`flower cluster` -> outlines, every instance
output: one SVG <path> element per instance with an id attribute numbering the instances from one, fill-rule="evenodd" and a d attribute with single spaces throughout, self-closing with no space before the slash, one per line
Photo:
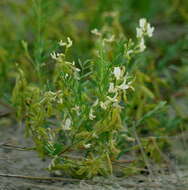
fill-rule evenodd
<path id="1" fill-rule="evenodd" d="M 80 69 L 76 67 L 75 62 L 70 62 L 65 60 L 67 50 L 72 46 L 72 41 L 68 36 L 67 41 L 68 42 L 63 42 L 62 39 L 59 43 L 59 44 L 62 48 L 64 46 L 66 47 L 65 52 L 66 53 L 59 53 L 53 52 L 50 54 L 53 60 L 54 59 L 56 61 L 57 67 L 57 72 L 63 72 L 66 80 L 71 74 L 72 76 L 72 73 L 77 80 L 81 79 L 79 77 L 79 75 Z"/>
<path id="2" fill-rule="evenodd" d="M 61 57 L 65 55 L 61 53 L 59 53 L 53 52 L 50 54 L 52 59 L 57 60 Z"/>
<path id="3" fill-rule="evenodd" d="M 132 39 L 129 39 L 124 45 L 125 53 L 124 51 L 125 58 L 129 60 L 135 55 L 142 52 L 146 49 L 145 41 L 145 37 L 152 37 L 154 31 L 154 27 L 151 26 L 144 17 L 139 20 L 139 27 L 136 28 L 136 33 L 137 41 L 135 42 L 134 43 Z"/>
<path id="4" fill-rule="evenodd" d="M 109 83 L 108 94 L 105 101 L 99 101 L 98 98 L 92 106 L 89 113 L 89 118 L 90 120 L 94 120 L 96 117 L 94 114 L 94 109 L 98 104 L 103 110 L 107 110 L 110 106 L 116 107 L 120 107 L 119 102 L 120 104 L 121 99 L 118 97 L 120 97 L 122 93 L 126 93 L 126 90 L 130 89 L 134 90 L 135 89 L 131 86 L 132 80 L 130 80 L 130 76 L 125 71 L 125 67 L 123 66 L 121 67 L 114 67 L 112 71 L 112 77 L 113 81 Z"/>
<path id="5" fill-rule="evenodd" d="M 123 93 L 126 93 L 126 90 L 130 88 L 133 89 L 133 87 L 131 85 L 132 81 L 129 81 L 129 77 L 128 73 L 125 72 L 125 67 L 123 66 L 121 67 L 114 67 L 112 72 L 113 74 L 114 81 L 109 83 L 109 87 L 108 91 L 109 95 L 107 96 L 107 100 L 103 102 L 101 100 L 100 104 L 101 108 L 106 109 L 107 109 L 108 105 L 112 104 L 114 106 L 119 106 L 119 101 L 121 101 L 117 98 Z M 113 97 L 110 96 L 113 95 Z"/>
<path id="6" fill-rule="evenodd" d="M 68 49 L 71 47 L 73 43 L 71 39 L 69 38 L 71 37 L 67 37 L 67 42 L 63 42 L 62 39 L 59 43 L 59 44 L 61 47 L 65 46 L 67 50 Z M 57 60 L 60 58 L 66 56 L 62 53 L 59 53 L 53 52 L 49 55 L 51 55 L 52 59 Z"/>
<path id="7" fill-rule="evenodd" d="M 143 18 L 139 20 L 139 27 L 136 28 L 136 35 L 139 40 L 139 44 L 140 52 L 143 52 L 145 50 L 146 46 L 145 47 L 145 42 L 144 38 L 145 36 L 152 37 L 154 31 L 154 27 L 151 27 L 150 22 L 149 24 L 145 18 Z"/>
<path id="8" fill-rule="evenodd" d="M 150 22 L 149 24 L 145 18 L 143 18 L 139 20 L 139 27 L 136 28 L 137 33 L 137 37 L 139 38 L 143 38 L 144 35 L 147 35 L 148 37 L 152 37 L 154 31 L 154 27 L 151 27 Z"/>

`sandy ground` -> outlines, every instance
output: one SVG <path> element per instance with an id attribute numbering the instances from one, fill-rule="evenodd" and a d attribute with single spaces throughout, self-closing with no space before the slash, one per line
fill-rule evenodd
<path id="1" fill-rule="evenodd" d="M 0 118 L 1 122 L 0 122 L 0 190 L 73 190 L 97 190 L 110 189 L 115 190 L 119 189 L 138 190 L 150 190 L 154 189 L 161 190 L 161 189 L 166 190 L 188 190 L 188 167 L 185 165 L 182 167 L 174 165 L 175 170 L 169 174 L 163 174 L 157 175 L 151 180 L 149 180 L 149 177 L 141 175 L 136 176 L 122 179 L 113 177 L 107 179 L 99 177 L 93 180 L 106 183 L 110 183 L 110 185 L 98 183 L 89 184 L 83 181 L 75 183 L 54 181 L 48 181 L 50 180 L 43 181 L 28 179 L 21 179 L 13 177 L 5 177 L 1 176 L 3 174 L 15 175 L 30 176 L 43 176 L 50 177 L 50 174 L 45 169 L 48 165 L 49 161 L 43 161 L 38 158 L 37 154 L 33 151 L 21 151 L 14 148 L 10 148 L 1 144 L 5 143 L 12 144 L 18 146 L 31 146 L 32 144 L 30 141 L 25 139 L 23 135 L 23 129 L 13 124 L 7 124 L 7 121 Z"/>

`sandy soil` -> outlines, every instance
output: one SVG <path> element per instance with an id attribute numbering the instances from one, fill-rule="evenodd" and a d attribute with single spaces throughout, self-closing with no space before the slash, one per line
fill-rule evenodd
<path id="1" fill-rule="evenodd" d="M 89 184 L 83 181 L 77 182 L 76 183 L 53 181 L 46 180 L 44 181 L 28 179 L 21 179 L 13 177 L 5 177 L 1 176 L 3 174 L 15 175 L 30 176 L 43 176 L 50 177 L 50 174 L 44 169 L 48 167 L 49 160 L 44 161 L 40 160 L 37 155 L 34 151 L 23 151 L 10 147 L 4 146 L 3 143 L 19 146 L 31 146 L 32 144 L 30 141 L 25 139 L 23 135 L 23 129 L 13 124 L 8 124 L 6 119 L 0 118 L 0 181 L 0 190 L 70 190 L 72 189 L 79 190 L 83 189 L 88 190 L 119 189 L 140 190 L 150 190 L 155 189 L 162 190 L 188 190 L 188 167 L 185 165 L 182 167 L 174 165 L 175 170 L 169 174 L 163 174 L 157 175 L 151 180 L 149 180 L 149 177 L 141 175 L 122 179 L 113 177 L 107 179 L 99 177 L 93 180 L 106 183 L 110 183 L 110 185 L 98 183 Z"/>

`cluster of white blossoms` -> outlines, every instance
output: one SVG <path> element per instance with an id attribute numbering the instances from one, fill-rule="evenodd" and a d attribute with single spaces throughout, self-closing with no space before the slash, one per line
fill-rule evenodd
<path id="1" fill-rule="evenodd" d="M 62 39 L 59 43 L 60 46 L 65 46 L 66 48 L 70 48 L 72 45 L 73 44 L 71 39 L 69 38 L 71 37 L 67 37 L 67 42 L 63 42 Z"/>
<path id="2" fill-rule="evenodd" d="M 80 73 L 80 69 L 75 66 L 75 62 L 74 61 L 72 62 L 66 61 L 65 58 L 66 50 L 70 48 L 72 45 L 73 44 L 71 39 L 68 36 L 67 38 L 67 42 L 63 42 L 62 39 L 59 43 L 59 45 L 63 47 L 64 46 L 66 47 L 65 51 L 65 55 L 64 53 L 59 53 L 53 52 L 50 54 L 52 59 L 53 59 L 58 62 L 61 62 L 71 70 L 72 70 L 76 79 L 78 80 L 80 79 L 77 74 L 79 71 Z M 65 78 L 68 78 L 69 76 L 69 75 L 67 72 L 65 75 Z"/>
<path id="3" fill-rule="evenodd" d="M 113 69 L 113 73 L 115 80 L 115 82 L 111 82 L 109 83 L 109 87 L 108 91 L 109 95 L 107 96 L 107 100 L 103 102 L 100 102 L 100 105 L 102 109 L 107 109 L 108 105 L 119 106 L 119 102 L 118 97 L 121 92 L 125 92 L 126 90 L 130 88 L 133 89 L 133 87 L 131 85 L 132 81 L 128 81 L 129 78 L 128 73 L 125 73 L 125 67 L 121 66 L 123 67 L 114 67 Z M 115 96 L 111 97 L 111 95 L 112 94 Z"/>
<path id="4" fill-rule="evenodd" d="M 50 55 L 52 59 L 57 60 L 61 57 L 65 55 L 62 53 L 60 53 L 52 52 Z"/>
<path id="5" fill-rule="evenodd" d="M 67 37 L 67 42 L 63 42 L 62 39 L 59 43 L 59 45 L 63 47 L 64 45 L 67 49 L 71 47 L 73 43 L 71 39 L 69 38 L 71 37 Z M 51 55 L 52 59 L 57 60 L 61 57 L 62 57 L 66 56 L 62 53 L 59 53 L 53 52 L 49 55 Z"/>
<path id="6" fill-rule="evenodd" d="M 110 105 L 115 106 L 113 107 L 119 106 L 119 101 L 118 97 L 121 93 L 127 91 L 125 90 L 130 89 L 134 90 L 132 86 L 131 85 L 132 81 L 129 80 L 130 77 L 129 77 L 128 73 L 125 72 L 125 67 L 123 66 L 121 67 L 114 67 L 112 73 L 114 77 L 114 82 L 110 82 L 109 85 L 108 93 L 110 93 L 106 96 L 106 100 L 104 101 L 100 101 L 97 99 L 93 105 L 91 107 L 89 114 L 89 118 L 90 120 L 94 120 L 96 117 L 96 115 L 94 113 L 94 106 L 95 108 L 98 104 L 102 109 L 106 110 Z M 112 96 L 114 97 L 111 97 Z"/>
<path id="7" fill-rule="evenodd" d="M 123 66 L 122 68 L 118 67 L 114 67 L 114 69 L 113 73 L 117 81 L 120 80 L 123 82 L 121 83 L 120 84 L 115 86 L 115 84 L 111 82 L 109 86 L 109 90 L 107 91 L 110 93 L 116 93 L 120 90 L 126 90 L 130 88 L 134 89 L 133 88 L 131 85 L 132 81 L 128 82 L 129 77 L 127 72 L 127 74 L 125 74 L 125 69 Z"/>
<path id="8" fill-rule="evenodd" d="M 41 104 L 45 104 L 47 102 L 56 102 L 57 100 L 58 103 L 62 103 L 62 97 L 61 96 L 62 92 L 63 91 L 59 90 L 55 92 L 49 91 L 48 91 L 44 93 L 43 98 L 39 103 Z"/>
<path id="9" fill-rule="evenodd" d="M 94 116 L 94 112 L 93 108 L 91 108 L 89 114 L 89 119 L 92 120 L 96 118 L 95 114 Z"/>
<path id="10" fill-rule="evenodd" d="M 95 107 L 98 106 L 103 109 L 105 110 L 110 106 L 121 106 L 119 105 L 120 99 L 120 94 L 124 93 L 128 89 L 132 89 L 134 90 L 132 86 L 131 87 L 132 81 L 126 71 L 125 73 L 125 67 L 123 66 L 115 66 L 112 70 L 112 76 L 113 76 L 111 81 L 109 84 L 108 92 L 106 98 L 106 100 L 101 101 L 100 102 L 98 98 L 93 105 L 91 107 L 88 114 L 89 119 L 92 120 L 96 119 L 95 111 Z M 142 52 L 146 49 L 145 42 L 145 37 L 152 37 L 155 28 L 150 25 L 145 18 L 141 18 L 139 21 L 139 27 L 136 28 L 136 36 L 138 40 L 138 43 L 134 43 L 131 39 L 125 45 L 125 51 L 126 57 L 130 57 L 130 55 L 135 53 Z M 60 41 L 59 44 L 61 46 L 65 46 L 67 50 L 69 48 L 72 46 L 72 40 L 68 37 L 66 42 Z M 64 53 L 57 53 L 53 52 L 51 55 L 52 59 L 59 60 L 64 57 Z M 80 69 L 76 68 L 74 62 L 72 63 L 65 61 L 64 60 L 64 64 L 68 65 L 74 70 L 79 73 Z M 92 29 L 91 33 L 101 38 L 102 34 L 98 29 Z M 70 127 L 71 123 L 69 119 L 65 121 L 64 128 L 66 130 L 70 130 Z M 114 35 L 110 35 L 109 38 L 105 38 L 104 37 L 103 42 L 113 42 L 114 40 Z M 78 113 L 79 113 L 78 108 L 74 110 Z"/>
<path id="11" fill-rule="evenodd" d="M 84 144 L 84 148 L 88 149 L 89 147 L 90 149 L 91 145 L 89 142 L 88 144 Z"/>
<path id="12" fill-rule="evenodd" d="M 145 42 L 144 38 L 145 36 L 152 37 L 154 31 L 154 27 L 151 27 L 150 22 L 149 24 L 145 18 L 141 18 L 139 21 L 139 27 L 136 28 L 136 35 L 139 40 L 139 46 L 140 52 L 143 52 L 145 50 L 146 46 L 145 47 Z"/>

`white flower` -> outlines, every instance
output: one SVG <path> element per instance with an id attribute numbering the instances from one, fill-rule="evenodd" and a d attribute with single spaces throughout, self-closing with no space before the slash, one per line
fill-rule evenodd
<path id="1" fill-rule="evenodd" d="M 109 93 L 113 93 L 117 91 L 115 87 L 114 88 L 114 83 L 110 83 L 108 91 Z"/>
<path id="2" fill-rule="evenodd" d="M 70 48 L 72 45 L 72 41 L 68 36 L 67 41 L 68 41 L 67 48 Z"/>
<path id="3" fill-rule="evenodd" d="M 131 81 L 127 83 L 126 84 L 126 80 L 124 80 L 124 82 L 120 85 L 117 87 L 122 90 L 126 90 L 130 88 L 133 89 L 133 87 L 131 85 L 132 81 Z"/>
<path id="4" fill-rule="evenodd" d="M 126 52 L 126 56 L 131 56 L 129 55 L 135 52 L 133 50 L 129 50 Z"/>
<path id="5" fill-rule="evenodd" d="M 72 65 L 75 66 L 75 61 L 74 62 L 73 60 Z"/>
<path id="6" fill-rule="evenodd" d="M 69 76 L 69 74 L 67 72 L 65 75 L 66 80 Z"/>
<path id="7" fill-rule="evenodd" d="M 57 60 L 58 56 L 55 52 L 52 52 L 50 55 L 52 58 L 53 59 Z"/>
<path id="8" fill-rule="evenodd" d="M 143 18 L 139 20 L 139 28 L 136 28 L 137 38 L 143 38 L 145 36 L 152 37 L 154 31 L 154 27 L 151 27 L 150 22 L 149 24 L 145 18 Z"/>
<path id="9" fill-rule="evenodd" d="M 120 79 L 122 75 L 122 71 L 121 71 L 120 67 L 114 67 L 114 69 L 113 73 L 116 79 L 119 80 Z"/>
<path id="10" fill-rule="evenodd" d="M 111 102 L 118 102 L 117 98 L 118 94 L 117 92 L 114 96 L 114 97 L 107 96 L 107 99 Z"/>
<path id="11" fill-rule="evenodd" d="M 152 37 L 154 31 L 154 27 L 151 27 L 150 23 L 148 23 L 147 26 L 147 33 L 148 37 Z"/>
<path id="12" fill-rule="evenodd" d="M 65 55 L 63 53 L 59 53 L 53 52 L 49 55 L 53 58 L 51 59 L 58 60 L 59 56 L 60 57 Z"/>
<path id="13" fill-rule="evenodd" d="M 80 107 L 78 106 L 76 106 L 72 108 L 72 110 L 77 111 L 81 110 L 80 109 Z"/>
<path id="14" fill-rule="evenodd" d="M 56 53 L 57 57 L 64 56 L 64 54 L 62 53 L 57 53 L 57 55 Z"/>
<path id="15" fill-rule="evenodd" d="M 98 28 L 97 30 L 96 28 L 92 30 L 91 33 L 97 35 L 97 36 L 101 36 L 101 34 L 98 30 Z"/>
<path id="16" fill-rule="evenodd" d="M 140 51 L 141 52 L 143 52 L 146 48 L 144 38 L 141 38 L 139 45 Z"/>
<path id="17" fill-rule="evenodd" d="M 103 102 L 101 100 L 100 104 L 101 108 L 105 110 L 107 109 L 107 105 Z"/>
<path id="18" fill-rule="evenodd" d="M 137 38 L 142 38 L 143 34 L 143 30 L 140 28 L 136 28 L 136 31 L 137 35 L 136 33 Z"/>
<path id="19" fill-rule="evenodd" d="M 78 72 L 82 71 L 78 68 L 76 68 L 74 69 Z"/>
<path id="20" fill-rule="evenodd" d="M 86 149 L 91 147 L 91 144 L 85 144 L 84 146 Z"/>
<path id="21" fill-rule="evenodd" d="M 96 118 L 97 117 L 93 114 L 94 112 L 92 108 L 91 107 L 89 114 L 89 119 L 92 120 Z"/>
<path id="22" fill-rule="evenodd" d="M 65 124 L 63 125 L 63 129 L 66 130 L 70 130 L 71 128 L 71 126 L 72 122 L 70 118 L 68 118 L 65 120 Z"/>
<path id="23" fill-rule="evenodd" d="M 123 90 L 126 90 L 130 88 L 130 86 L 125 83 L 123 83 L 119 86 L 117 87 L 121 89 Z"/>
<path id="24" fill-rule="evenodd" d="M 68 43 L 64 42 L 61 40 L 59 43 L 60 46 L 66 46 L 67 44 Z"/>
<path id="25" fill-rule="evenodd" d="M 72 45 L 72 41 L 69 36 L 68 38 L 67 36 L 67 42 L 63 42 L 62 39 L 59 43 L 60 46 L 67 46 L 65 47 L 70 48 Z"/>
<path id="26" fill-rule="evenodd" d="M 105 110 L 106 110 L 108 105 L 110 102 L 108 101 L 102 102 L 101 100 L 100 104 L 101 108 Z"/>
<path id="27" fill-rule="evenodd" d="M 101 108 L 105 110 L 106 110 L 109 104 L 113 103 L 118 102 L 117 95 L 118 97 L 118 93 L 117 92 L 114 96 L 114 97 L 107 96 L 107 100 L 104 102 L 101 101 L 100 104 Z"/>
<path id="28" fill-rule="evenodd" d="M 142 29 L 143 28 L 145 27 L 147 22 L 145 18 L 141 18 L 139 21 L 139 25 Z"/>

